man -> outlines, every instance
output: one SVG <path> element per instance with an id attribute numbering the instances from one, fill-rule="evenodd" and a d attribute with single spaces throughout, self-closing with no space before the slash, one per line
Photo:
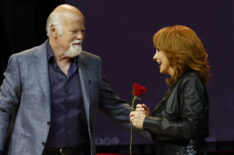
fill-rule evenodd
<path id="1" fill-rule="evenodd" d="M 49 39 L 40 46 L 12 55 L 9 60 L 8 66 L 4 74 L 5 76 L 1 89 L 0 100 L 0 150 L 6 152 L 7 155 L 38 155 L 67 154 L 65 155 L 76 154 L 95 155 L 95 116 L 98 107 L 112 118 L 120 123 L 124 126 L 129 126 L 129 118 L 130 106 L 113 93 L 106 82 L 102 73 L 102 68 L 101 59 L 97 56 L 82 50 L 81 45 L 84 38 L 85 25 L 84 24 L 84 17 L 78 9 L 70 5 L 65 4 L 59 6 L 49 15 L 46 28 Z M 7 133 L 12 117 L 15 118 L 9 140 L 8 149 L 4 149 Z"/>

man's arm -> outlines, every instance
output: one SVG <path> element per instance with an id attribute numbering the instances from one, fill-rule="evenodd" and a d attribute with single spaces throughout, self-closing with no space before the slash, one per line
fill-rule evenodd
<path id="1" fill-rule="evenodd" d="M 122 99 L 117 96 L 113 91 L 108 84 L 102 71 L 101 61 L 100 63 L 99 69 L 101 72 L 101 89 L 99 95 L 99 108 L 112 119 L 121 125 L 127 128 L 130 128 L 130 123 L 129 114 L 131 111 L 131 106 L 128 104 Z M 150 133 L 148 131 L 144 131 L 139 129 L 136 129 L 134 126 L 133 130 L 142 136 L 150 140 L 152 140 Z"/>
<path id="2" fill-rule="evenodd" d="M 6 70 L 4 74 L 5 78 L 3 81 L 1 88 L 0 99 L 0 134 L 0 150 L 3 150 L 7 132 L 11 118 L 12 114 L 14 114 L 16 110 L 17 106 L 19 102 L 20 94 L 21 90 L 20 77 L 20 73 L 19 68 L 17 62 L 16 56 L 11 56 L 8 62 L 8 65 Z"/>
<path id="3" fill-rule="evenodd" d="M 99 106 L 102 111 L 114 120 L 120 123 L 126 127 L 129 127 L 129 113 L 131 112 L 131 108 L 129 104 L 128 104 L 123 100 L 117 96 L 109 86 L 106 81 L 106 80 L 103 75 L 102 82 L 102 83 L 99 99 Z"/>

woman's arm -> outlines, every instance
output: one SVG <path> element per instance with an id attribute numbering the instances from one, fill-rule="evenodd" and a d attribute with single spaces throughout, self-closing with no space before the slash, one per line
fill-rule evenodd
<path id="1" fill-rule="evenodd" d="M 205 87 L 201 81 L 198 77 L 190 77 L 183 82 L 182 89 L 178 95 L 181 108 L 181 112 L 180 113 L 181 119 L 177 121 L 168 120 L 167 118 L 162 118 L 150 116 L 146 116 L 142 126 L 144 130 L 147 130 L 154 134 L 163 139 L 189 139 L 194 137 L 203 136 L 207 134 L 208 130 L 208 100 L 207 93 Z"/>

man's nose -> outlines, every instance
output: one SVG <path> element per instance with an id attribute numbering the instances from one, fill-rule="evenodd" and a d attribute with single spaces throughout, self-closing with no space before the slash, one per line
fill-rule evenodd
<path id="1" fill-rule="evenodd" d="M 81 40 L 83 40 L 84 36 L 84 35 L 81 31 L 77 33 L 76 38 L 76 39 Z"/>

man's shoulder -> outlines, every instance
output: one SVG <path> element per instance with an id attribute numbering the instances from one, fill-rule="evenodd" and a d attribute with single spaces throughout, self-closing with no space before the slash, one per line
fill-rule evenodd
<path id="1" fill-rule="evenodd" d="M 85 60 L 83 61 L 88 61 L 89 63 L 92 62 L 101 62 L 101 57 L 92 53 L 86 51 L 82 51 L 81 56 L 80 54 L 81 59 Z"/>
<path id="2" fill-rule="evenodd" d="M 101 59 L 100 56 L 94 54 L 86 51 L 82 51 L 82 52 L 86 57 L 96 59 Z"/>
<path id="3" fill-rule="evenodd" d="M 38 46 L 35 46 L 29 49 L 27 49 L 23 51 L 16 53 L 12 54 L 11 57 L 25 57 L 30 56 L 35 53 L 35 54 L 42 51 L 46 48 L 45 45 L 45 43 L 42 44 Z"/>

